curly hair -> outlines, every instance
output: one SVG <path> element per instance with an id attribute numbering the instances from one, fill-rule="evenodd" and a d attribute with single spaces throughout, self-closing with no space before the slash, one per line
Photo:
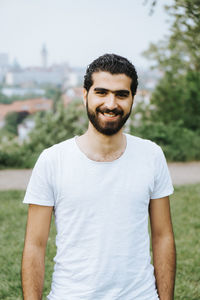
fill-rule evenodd
<path id="1" fill-rule="evenodd" d="M 93 83 L 92 76 L 93 73 L 102 71 L 111 73 L 112 74 L 124 74 L 128 76 L 132 81 L 131 86 L 131 90 L 133 97 L 136 93 L 136 92 L 138 84 L 138 78 L 137 73 L 133 64 L 127 59 L 121 56 L 114 54 L 104 54 L 96 59 L 87 67 L 85 76 L 84 77 L 84 82 L 83 86 L 88 92 Z"/>

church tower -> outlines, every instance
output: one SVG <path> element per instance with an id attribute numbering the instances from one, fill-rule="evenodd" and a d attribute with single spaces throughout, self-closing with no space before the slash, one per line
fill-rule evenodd
<path id="1" fill-rule="evenodd" d="M 48 54 L 47 49 L 45 44 L 44 44 L 41 51 L 42 65 L 43 68 L 47 68 L 47 60 Z"/>

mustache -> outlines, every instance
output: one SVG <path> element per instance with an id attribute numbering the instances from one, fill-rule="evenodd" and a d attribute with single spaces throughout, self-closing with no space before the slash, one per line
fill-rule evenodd
<path id="1" fill-rule="evenodd" d="M 112 110 L 111 110 L 107 108 L 102 109 L 104 108 L 96 108 L 96 111 L 102 113 L 112 113 L 116 115 L 123 115 L 123 111 L 117 108 L 116 108 Z"/>

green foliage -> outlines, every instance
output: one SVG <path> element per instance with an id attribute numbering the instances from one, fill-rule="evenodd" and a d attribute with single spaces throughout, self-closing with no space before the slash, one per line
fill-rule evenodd
<path id="1" fill-rule="evenodd" d="M 9 132 L 14 133 L 12 134 L 17 135 L 17 131 L 18 119 L 18 113 L 16 112 L 12 112 L 8 114 L 7 113 L 5 120 L 5 129 Z"/>
<path id="2" fill-rule="evenodd" d="M 182 122 L 183 127 L 193 130 L 200 130 L 200 88 L 199 90 L 200 82 L 200 73 L 189 71 L 187 74 L 177 76 L 169 72 L 166 72 L 164 78 L 161 79 L 153 94 L 152 93 L 151 104 L 153 105 L 153 109 L 151 111 L 150 117 L 152 120 L 161 121 L 167 124 L 173 123 L 174 121 L 178 121 Z"/>
<path id="3" fill-rule="evenodd" d="M 168 11 L 174 18 L 174 22 L 172 28 L 172 34 L 170 38 L 170 49 L 171 51 L 178 46 L 179 53 L 179 57 L 181 58 L 183 69 L 187 66 L 187 68 L 196 71 L 200 71 L 200 40 L 199 36 L 200 28 L 200 4 L 199 0 L 175 0 L 172 7 L 167 6 Z"/>
<path id="4" fill-rule="evenodd" d="M 2 127 L 1 129 L 0 127 L 0 148 L 3 141 L 4 143 L 4 140 L 10 140 L 16 137 L 15 136 L 15 135 L 9 132 L 4 128 L 6 127 Z"/>
<path id="5" fill-rule="evenodd" d="M 56 143 L 58 143 L 64 140 L 71 138 L 76 135 L 80 135 L 84 133 L 87 128 L 88 122 L 84 106 L 81 101 L 72 101 L 65 109 L 62 103 L 57 104 L 56 112 L 49 111 L 41 117 L 40 114 L 37 115 L 36 120 L 36 125 L 34 129 L 30 135 L 30 140 L 25 147 L 29 148 L 33 152 L 41 152 L 45 148 L 49 147 Z"/>
<path id="6" fill-rule="evenodd" d="M 18 95 L 9 96 L 9 97 L 0 92 L 0 103 L 5 104 L 10 104 L 16 101 L 24 101 L 28 99 L 34 99 L 40 97 L 40 96 L 36 94 L 32 94 Z"/>
<path id="7" fill-rule="evenodd" d="M 200 291 L 200 287 L 199 283 L 200 279 L 199 251 L 199 243 L 200 225 L 199 221 L 200 197 L 200 184 L 197 185 L 183 186 L 175 189 L 175 193 L 171 198 L 171 204 L 172 218 L 174 230 L 177 254 L 177 271 L 176 275 L 175 296 L 174 300 L 195 300 L 199 299 Z"/>
<path id="8" fill-rule="evenodd" d="M 41 112 L 36 115 L 36 126 L 30 134 L 29 140 L 25 142 L 21 145 L 14 139 L 9 138 L 4 141 L 3 137 L 0 136 L 1 143 L 0 148 L 0 170 L 7 167 L 14 168 L 29 168 L 33 167 L 38 157 L 42 150 L 62 141 L 71 138 L 76 135 L 82 135 L 86 130 L 88 125 L 88 121 L 84 105 L 79 101 L 72 101 L 65 109 L 61 102 L 58 102 L 56 106 L 56 111 Z M 5 133 L 5 127 L 4 130 Z"/>
<path id="9" fill-rule="evenodd" d="M 8 97 L 4 95 L 1 91 L 1 88 L 0 91 L 0 103 L 2 103 L 6 104 L 10 103 Z"/>
<path id="10" fill-rule="evenodd" d="M 177 72 L 189 70 L 198 71 L 200 70 L 200 40 L 199 36 L 200 28 L 200 4 L 199 0 L 174 0 L 171 6 L 167 5 L 166 9 L 173 21 L 171 27 L 171 35 L 164 40 L 160 41 L 157 45 L 152 43 L 147 51 L 144 52 L 144 54 L 147 58 L 155 61 L 158 68 L 164 71 L 175 71 Z"/>
<path id="11" fill-rule="evenodd" d="M 171 196 L 171 204 L 172 218 L 175 236 L 177 255 L 177 269 L 175 291 L 175 300 L 195 300 L 199 299 L 200 291 L 200 287 L 199 283 L 200 279 L 199 254 L 199 240 L 200 228 L 199 221 L 200 199 L 200 184 L 196 185 L 186 186 L 176 188 L 174 195 Z M 22 200 L 24 196 L 24 191 L 0 191 L 0 228 L 1 226 L 0 239 L 1 252 L 0 261 L 1 270 L 0 293 L 0 299 L 11 300 L 15 299 L 18 300 L 22 299 L 20 273 L 23 245 L 27 215 L 27 205 L 22 204 Z M 47 296 L 50 290 L 51 280 L 53 269 L 53 258 L 56 252 L 55 241 L 56 229 L 53 221 L 52 223 L 47 246 L 45 264 L 46 269 L 43 299 Z"/>
<path id="12" fill-rule="evenodd" d="M 140 136 L 151 139 L 161 145 L 166 155 L 167 159 L 177 161 L 196 160 L 200 159 L 200 93 L 199 89 L 200 85 L 200 34 L 200 4 L 199 0 L 189 1 L 191 0 L 175 0 L 171 6 L 166 6 L 166 9 L 172 18 L 171 30 L 171 34 L 157 44 L 151 44 L 149 48 L 143 55 L 155 62 L 154 68 L 161 70 L 163 75 L 153 93 L 151 99 L 150 106 L 140 110 L 141 118 L 140 123 L 134 130 L 133 125 L 131 130 Z M 154 7 L 157 1 L 151 0 Z"/>
<path id="13" fill-rule="evenodd" d="M 62 91 L 61 88 L 54 86 L 50 85 L 49 87 L 48 84 L 45 88 L 46 92 L 46 96 L 48 99 L 52 99 L 53 101 L 53 111 L 55 112 L 57 108 L 58 103 L 61 102 Z"/>
<path id="14" fill-rule="evenodd" d="M 19 145 L 18 142 L 13 139 L 1 143 L 0 152 L 0 169 L 9 168 L 29 168 L 33 167 L 34 163 L 35 163 L 39 153 L 35 152 L 33 152 L 25 145 Z"/>
<path id="15" fill-rule="evenodd" d="M 26 221 L 27 217 L 27 205 L 21 204 L 24 196 L 24 191 L 15 191 L 1 191 L 0 194 L 0 227 L 1 225 L 0 240 L 1 253 L 0 258 L 1 273 L 0 290 L 0 299 L 11 300 L 15 299 L 20 300 L 22 299 L 22 295 L 20 274 L 21 270 L 21 260 L 24 241 Z M 53 258 L 55 254 L 56 249 L 54 240 L 55 238 L 55 228 L 54 224 L 52 224 L 46 252 L 45 266 L 46 272 L 44 290 L 44 300 L 49 292 L 50 285 L 51 281 L 51 277 L 53 269 Z"/>
<path id="16" fill-rule="evenodd" d="M 21 111 L 23 112 L 11 112 L 7 114 L 5 120 L 5 124 L 4 128 L 9 132 L 15 135 L 17 135 L 17 128 L 18 124 L 20 124 L 23 120 L 28 114 L 28 113 L 24 111 L 25 112 Z"/>
<path id="17" fill-rule="evenodd" d="M 187 128 L 195 129 L 195 122 L 199 123 L 199 117 L 194 122 L 193 117 L 196 118 L 200 110 L 200 94 L 199 90 L 200 82 L 200 77 L 199 73 L 200 69 L 200 34 L 200 4 L 199 0 L 189 1 L 191 0 L 174 0 L 174 3 L 166 8 L 173 20 L 171 27 L 171 35 L 158 43 L 159 44 L 151 44 L 148 50 L 144 52 L 144 56 L 156 63 L 155 67 L 163 72 L 164 75 L 154 93 L 152 97 L 152 103 L 157 107 L 157 117 L 161 112 L 163 118 L 165 113 L 171 112 L 172 117 L 170 118 L 174 121 L 182 118 Z M 191 121 L 193 124 L 189 124 Z"/>
<path id="18" fill-rule="evenodd" d="M 46 92 L 45 93 L 46 97 L 50 99 L 60 98 L 61 94 L 61 89 L 58 87 L 57 87 L 50 85 L 51 86 L 46 86 L 45 89 Z"/>
<path id="19" fill-rule="evenodd" d="M 200 160 L 200 131 L 195 132 L 182 126 L 181 122 L 176 122 L 166 125 L 162 122 L 155 122 L 147 121 L 142 123 L 137 127 L 130 125 L 130 133 L 144 138 L 149 139 L 155 142 L 161 146 L 166 156 L 169 161 L 183 161 Z"/>

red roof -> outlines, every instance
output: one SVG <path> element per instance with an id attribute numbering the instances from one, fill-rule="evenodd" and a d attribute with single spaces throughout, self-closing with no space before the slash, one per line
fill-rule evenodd
<path id="1" fill-rule="evenodd" d="M 10 104 L 0 104 L 0 120 L 3 120 L 8 113 L 13 112 L 19 112 L 26 111 L 32 114 L 39 111 L 46 111 L 51 109 L 53 104 L 53 102 L 51 99 L 37 98 L 35 99 L 30 99 L 23 101 L 16 101 Z"/>

